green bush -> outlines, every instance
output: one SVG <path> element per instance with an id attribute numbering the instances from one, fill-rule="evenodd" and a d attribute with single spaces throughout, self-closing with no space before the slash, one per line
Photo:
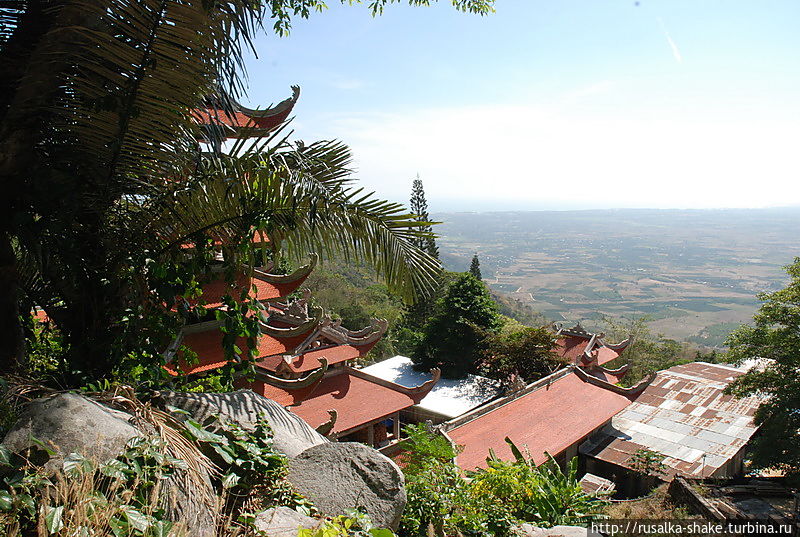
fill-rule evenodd
<path id="1" fill-rule="evenodd" d="M 431 433 L 423 426 L 411 426 L 405 429 L 410 438 L 405 443 L 403 461 L 408 500 L 401 523 L 400 535 L 405 537 L 434 535 L 495 536 L 512 535 L 516 525 L 526 522 L 545 527 L 561 524 L 584 524 L 601 517 L 606 502 L 583 492 L 577 478 L 577 458 L 570 462 L 566 473 L 561 470 L 552 457 L 543 465 L 537 467 L 528 456 L 524 456 L 509 440 L 516 459 L 510 462 L 498 460 L 492 452 L 487 460 L 488 469 L 471 472 L 466 476 L 452 461 L 456 451 L 443 436 Z"/>

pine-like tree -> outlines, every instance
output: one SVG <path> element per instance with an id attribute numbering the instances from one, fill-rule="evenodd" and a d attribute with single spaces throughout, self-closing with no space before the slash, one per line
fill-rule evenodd
<path id="1" fill-rule="evenodd" d="M 426 323 L 422 331 L 422 338 L 412 357 L 416 363 L 425 369 L 440 367 L 445 378 L 462 378 L 475 371 L 476 365 L 480 358 L 481 344 L 488 335 L 496 334 L 503 323 L 485 285 L 468 273 L 462 273 L 448 287 L 445 295 L 437 301 L 436 312 Z"/>
<path id="2" fill-rule="evenodd" d="M 412 193 L 410 201 L 410 210 L 417 216 L 417 220 L 423 222 L 430 222 L 427 203 L 424 191 L 423 184 L 418 175 L 412 184 Z M 427 225 L 419 229 L 430 234 L 425 237 L 421 237 L 415 240 L 415 245 L 427 252 L 430 255 L 438 260 L 439 254 L 431 226 Z"/>
<path id="3" fill-rule="evenodd" d="M 481 272 L 479 260 L 477 253 L 473 256 L 469 270 L 470 274 L 472 274 L 477 280 L 482 281 L 482 277 Z"/>

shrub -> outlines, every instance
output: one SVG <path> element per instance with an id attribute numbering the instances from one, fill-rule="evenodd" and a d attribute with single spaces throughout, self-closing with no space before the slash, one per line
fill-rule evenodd
<path id="1" fill-rule="evenodd" d="M 498 460 L 492 452 L 487 460 L 488 469 L 471 472 L 467 476 L 451 461 L 456 451 L 444 437 L 428 432 L 424 426 L 411 426 L 405 429 L 410 438 L 404 445 L 407 451 L 403 458 L 408 500 L 401 523 L 400 534 L 404 536 L 452 535 L 487 536 L 503 536 L 512 534 L 515 526 L 523 522 L 530 522 L 542 526 L 551 526 L 559 524 L 584 524 L 601 517 L 606 502 L 583 492 L 577 478 L 577 458 L 570 462 L 565 474 L 551 456 L 544 465 L 537 467 L 529 457 L 524 455 L 509 440 L 516 459 L 509 462 Z"/>

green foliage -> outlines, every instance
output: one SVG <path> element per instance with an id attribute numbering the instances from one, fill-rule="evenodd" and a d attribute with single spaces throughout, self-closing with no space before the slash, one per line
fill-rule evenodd
<path id="1" fill-rule="evenodd" d="M 69 454 L 63 461 L 63 473 L 53 479 L 46 477 L 45 473 L 20 457 L 12 455 L 0 445 L 0 471 L 3 475 L 3 486 L 0 490 L 0 522 L 4 522 L 11 532 L 32 531 L 36 526 L 39 513 L 43 513 L 46 535 L 92 535 L 99 531 L 119 537 L 159 537 L 172 534 L 175 524 L 165 518 L 164 503 L 157 501 L 168 478 L 187 468 L 186 462 L 169 455 L 162 440 L 155 438 L 136 437 L 128 442 L 123 453 L 115 459 L 99 464 L 76 453 Z"/>
<path id="2" fill-rule="evenodd" d="M 291 143 L 281 131 L 257 143 L 236 143 L 227 154 L 204 152 L 197 140 L 215 140 L 214 129 L 202 129 L 191 112 L 211 101 L 222 102 L 242 95 L 243 52 L 269 19 L 278 33 L 288 32 L 291 20 L 324 8 L 324 2 L 312 0 L 201 2 L 137 1 L 67 3 L 62 11 L 34 2 L 3 10 L 5 29 L 0 35 L 0 111 L 0 132 L 6 143 L 1 165 L 5 188 L 0 194 L 0 264 L 11 266 L 0 293 L 0 362 L 13 364 L 18 355 L 17 299 L 42 307 L 63 333 L 68 386 L 135 372 L 153 383 L 159 382 L 160 354 L 181 323 L 180 316 L 169 314 L 171 284 L 184 284 L 189 292 L 199 273 L 182 274 L 187 255 L 200 256 L 206 263 L 212 241 L 224 243 L 227 268 L 234 269 L 254 259 L 243 248 L 253 227 L 264 231 L 294 260 L 314 250 L 324 255 L 335 253 L 370 264 L 409 303 L 430 291 L 440 264 L 411 243 L 427 234 L 418 220 L 401 205 L 383 201 L 352 186 L 350 152 L 341 142 Z M 484 13 L 492 8 L 487 0 L 455 0 L 456 9 Z M 388 1 L 377 0 L 368 5 L 377 14 Z M 199 245 L 193 253 L 180 248 L 191 241 Z"/>
<path id="3" fill-rule="evenodd" d="M 752 442 L 752 462 L 755 467 L 780 469 L 795 477 L 800 476 L 800 374 L 800 269 L 800 258 L 795 258 L 794 262 L 785 268 L 791 279 L 787 287 L 773 293 L 758 295 L 763 303 L 754 317 L 754 326 L 743 325 L 732 334 L 726 342 L 729 347 L 728 359 L 741 363 L 745 361 L 760 358 L 768 360 L 763 367 L 755 367 L 734 382 L 729 388 L 730 393 L 741 396 L 760 395 L 766 397 L 755 414 L 755 422 L 761 426 L 760 433 Z"/>
<path id="4" fill-rule="evenodd" d="M 481 281 L 482 277 L 479 260 L 477 253 L 473 257 L 469 269 L 469 273 L 474 276 L 477 280 Z"/>
<path id="5" fill-rule="evenodd" d="M 337 516 L 326 522 L 318 528 L 314 529 L 309 529 L 301 528 L 298 532 L 298 537 L 393 537 L 396 535 L 391 530 L 384 528 L 375 528 L 367 515 L 356 510 L 348 510 L 347 514 Z"/>
<path id="6" fill-rule="evenodd" d="M 228 491 L 225 513 L 236 516 L 240 513 L 243 500 L 252 496 L 257 498 L 257 508 L 264 509 L 275 506 L 287 506 L 307 514 L 313 511 L 313 505 L 296 492 L 286 480 L 288 469 L 288 462 L 285 456 L 275 451 L 272 442 L 273 435 L 267 419 L 260 417 L 253 430 L 247 430 L 234 423 L 221 423 L 218 418 L 211 418 L 208 423 L 202 424 L 188 418 L 184 423 L 187 436 L 198 443 L 206 454 L 221 470 L 219 481 L 220 488 Z"/>
<path id="7" fill-rule="evenodd" d="M 543 327 L 548 325 L 548 320 L 543 314 L 535 309 L 529 304 L 506 294 L 490 289 L 490 293 L 493 299 L 498 306 L 498 310 L 501 315 L 508 317 L 526 326 L 533 327 Z"/>
<path id="8" fill-rule="evenodd" d="M 474 371 L 479 357 L 481 343 L 488 334 L 496 333 L 501 327 L 502 321 L 485 285 L 467 272 L 457 277 L 448 287 L 445 295 L 437 301 L 435 313 L 424 326 L 422 341 L 413 356 L 414 362 L 426 369 L 440 367 L 444 376 L 454 378 L 460 378 Z"/>
<path id="9" fill-rule="evenodd" d="M 490 335 L 484 342 L 483 359 L 480 366 L 481 374 L 508 384 L 513 377 L 521 378 L 526 384 L 532 382 L 556 370 L 565 364 L 552 349 L 555 347 L 555 339 L 551 331 L 545 328 L 533 328 L 515 324 L 509 331 L 507 324 L 500 333 Z"/>
<path id="10" fill-rule="evenodd" d="M 632 386 L 644 378 L 650 373 L 693 361 L 692 348 L 687 344 L 653 334 L 647 325 L 649 318 L 645 316 L 634 319 L 621 321 L 608 318 L 603 318 L 606 340 L 615 343 L 631 336 L 632 342 L 624 351 L 620 358 L 604 366 L 612 369 L 630 363 L 631 367 L 620 382 L 626 386 Z"/>
<path id="11" fill-rule="evenodd" d="M 403 451 L 403 463 L 405 475 L 414 475 L 432 461 L 443 463 L 451 462 L 457 454 L 457 450 L 443 435 L 433 434 L 425 424 L 412 424 L 404 427 L 403 431 L 405 438 L 399 446 Z"/>
<path id="12" fill-rule="evenodd" d="M 417 178 L 412 182 L 412 193 L 410 201 L 410 206 L 411 212 L 417 216 L 417 220 L 423 224 L 422 230 L 427 231 L 427 235 L 415 240 L 416 246 L 425 251 L 434 258 L 439 259 L 439 253 L 429 216 L 427 203 L 422 182 L 417 174 Z"/>
<path id="13" fill-rule="evenodd" d="M 359 330 L 370 325 L 373 319 L 386 319 L 388 323 L 388 330 L 367 356 L 367 360 L 375 361 L 396 355 L 398 351 L 398 340 L 402 342 L 405 335 L 401 323 L 405 305 L 396 295 L 392 294 L 387 286 L 379 281 L 374 269 L 363 265 L 345 262 L 339 258 L 325 260 L 322 267 L 318 267 L 307 279 L 304 286 L 313 290 L 312 300 L 314 305 L 320 306 L 335 319 L 340 319 L 344 327 L 353 330 Z"/>
<path id="14" fill-rule="evenodd" d="M 511 444 L 517 460 L 509 462 L 499 460 L 490 454 L 487 469 L 469 473 L 469 480 L 452 461 L 455 451 L 446 439 L 429 432 L 422 426 L 405 429 L 409 435 L 403 458 L 408 500 L 401 523 L 400 536 L 448 535 L 501 536 L 512 534 L 514 526 L 522 522 L 531 522 L 542 527 L 563 524 L 582 524 L 601 517 L 605 501 L 586 495 L 582 490 L 577 478 L 577 459 L 572 460 L 565 474 L 551 457 L 547 463 L 538 467 Z"/>
<path id="15" fill-rule="evenodd" d="M 510 444 L 516 460 L 512 462 L 498 460 L 492 453 L 487 461 L 488 469 L 474 474 L 472 483 L 473 493 L 480 497 L 486 502 L 503 502 L 511 518 L 532 523 L 538 526 L 571 525 L 584 524 L 602 517 L 602 513 L 606 503 L 603 499 L 586 494 L 582 489 L 577 476 L 577 456 L 567 464 L 567 472 L 563 471 L 552 456 L 547 453 L 548 461 L 537 467 L 529 455 L 524 455 L 507 437 L 505 441 Z"/>
<path id="16" fill-rule="evenodd" d="M 667 471 L 667 467 L 663 462 L 665 456 L 651 450 L 642 448 L 633 453 L 627 462 L 627 466 L 639 475 L 644 476 L 656 477 L 666 475 Z"/>

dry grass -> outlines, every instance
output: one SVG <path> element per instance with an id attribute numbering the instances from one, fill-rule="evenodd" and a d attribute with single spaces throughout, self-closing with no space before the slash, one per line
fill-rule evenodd
<path id="1" fill-rule="evenodd" d="M 606 510 L 605 514 L 612 519 L 637 520 L 678 520 L 700 518 L 688 513 L 686 509 L 671 502 L 667 494 L 667 484 L 663 484 L 654 490 L 652 494 L 646 498 L 636 500 L 616 501 L 611 503 Z"/>

